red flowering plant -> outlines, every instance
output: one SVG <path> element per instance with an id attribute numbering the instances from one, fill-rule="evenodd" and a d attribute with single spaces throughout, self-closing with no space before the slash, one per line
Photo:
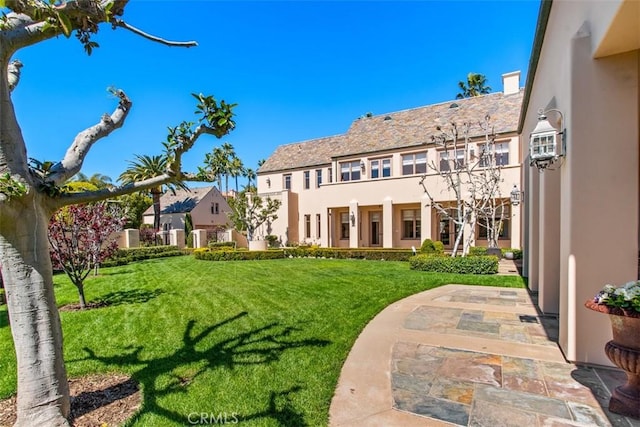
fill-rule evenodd
<path id="1" fill-rule="evenodd" d="M 610 314 L 636 317 L 640 317 L 640 281 L 631 281 L 620 286 L 616 286 L 609 284 L 605 285 L 602 290 L 598 292 L 592 301 L 588 301 L 586 306 L 594 310 Z"/>
<path id="2" fill-rule="evenodd" d="M 50 254 L 54 268 L 65 272 L 78 290 L 80 307 L 85 309 L 84 281 L 93 268 L 96 272 L 100 263 L 114 254 L 118 248 L 117 243 L 113 237 L 114 233 L 122 230 L 125 220 L 120 208 L 106 202 L 100 202 L 95 204 L 79 205 L 71 205 L 58 210 L 52 217 L 49 224 L 48 235 L 50 246 Z"/>

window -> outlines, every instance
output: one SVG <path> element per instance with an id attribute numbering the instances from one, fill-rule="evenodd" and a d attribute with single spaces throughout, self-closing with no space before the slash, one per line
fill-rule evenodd
<path id="1" fill-rule="evenodd" d="M 440 152 L 439 153 L 439 170 L 442 172 L 447 172 L 451 170 L 451 168 L 449 162 L 449 151 L 442 151 Z"/>
<path id="2" fill-rule="evenodd" d="M 465 153 L 463 149 L 458 149 L 460 150 L 456 150 L 455 157 L 456 157 L 455 161 L 455 165 L 456 169 L 462 169 L 465 165 Z"/>
<path id="3" fill-rule="evenodd" d="M 332 168 L 328 168 L 328 182 L 331 183 L 333 182 Z"/>
<path id="4" fill-rule="evenodd" d="M 304 171 L 304 189 L 309 189 L 310 187 L 310 171 Z"/>
<path id="5" fill-rule="evenodd" d="M 317 169 L 316 172 L 316 188 L 318 188 L 321 186 L 322 182 L 322 171 L 321 169 Z"/>
<path id="6" fill-rule="evenodd" d="M 360 161 L 353 161 L 351 162 L 344 162 L 340 164 L 341 172 L 341 181 L 351 181 L 360 180 Z"/>
<path id="7" fill-rule="evenodd" d="M 502 166 L 509 164 L 509 144 L 505 142 L 506 143 L 495 143 L 495 150 L 496 164 Z"/>
<path id="8" fill-rule="evenodd" d="M 348 212 L 342 212 L 340 215 L 340 222 L 341 226 L 340 237 L 342 239 L 349 239 L 350 234 L 349 233 L 350 230 L 349 225 L 349 216 Z"/>
<path id="9" fill-rule="evenodd" d="M 465 154 L 464 149 L 459 149 L 457 150 L 447 150 L 439 152 L 439 167 L 441 172 L 447 172 L 451 170 L 451 162 L 453 161 L 455 169 L 462 169 L 465 164 Z"/>
<path id="10" fill-rule="evenodd" d="M 316 214 L 316 238 L 319 239 L 321 238 L 321 216 L 320 214 Z"/>
<path id="11" fill-rule="evenodd" d="M 284 184 L 283 185 L 286 190 L 290 190 L 291 188 L 291 174 L 287 174 L 283 175 Z"/>
<path id="12" fill-rule="evenodd" d="M 421 226 L 420 211 L 418 210 L 402 210 L 401 213 L 402 217 L 403 231 L 403 239 L 420 239 L 420 230 Z"/>
<path id="13" fill-rule="evenodd" d="M 211 214 L 213 214 L 215 215 L 219 214 L 219 203 L 217 202 L 213 202 L 211 205 Z"/>
<path id="14" fill-rule="evenodd" d="M 427 160 L 426 151 L 421 153 L 417 153 L 402 155 L 402 175 L 409 175 L 425 173 L 427 172 Z"/>
<path id="15" fill-rule="evenodd" d="M 494 151 L 495 152 L 491 153 L 489 148 L 488 150 L 485 145 L 481 147 L 482 156 L 479 164 L 481 167 L 485 167 L 489 166 L 492 153 L 495 156 L 495 166 L 504 166 L 509 164 L 509 142 L 505 142 L 501 143 L 495 143 L 493 146 Z"/>
<path id="16" fill-rule="evenodd" d="M 310 238 L 311 236 L 311 215 L 307 214 L 305 214 L 304 217 L 305 237 L 306 238 Z"/>
<path id="17" fill-rule="evenodd" d="M 372 160 L 370 164 L 371 176 L 372 179 L 383 177 L 391 177 L 391 159 L 387 158 L 388 159 L 380 159 Z"/>
<path id="18" fill-rule="evenodd" d="M 492 222 L 497 227 L 499 225 L 501 208 L 498 206 L 495 219 L 492 221 L 490 217 L 479 216 L 477 220 L 478 222 L 478 229 L 477 233 L 478 239 L 484 240 L 488 240 L 488 229 L 487 224 L 492 227 Z M 502 210 L 503 208 L 502 214 L 503 219 L 498 234 L 498 239 L 510 239 L 510 221 L 509 219 L 511 215 L 509 205 L 503 205 Z"/>

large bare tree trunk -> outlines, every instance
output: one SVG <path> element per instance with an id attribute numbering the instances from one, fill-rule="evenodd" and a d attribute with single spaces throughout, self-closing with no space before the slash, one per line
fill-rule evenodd
<path id="1" fill-rule="evenodd" d="M 16 426 L 66 426 L 70 407 L 68 386 L 63 357 L 63 339 L 59 315 L 54 296 L 51 261 L 48 253 L 47 226 L 50 212 L 39 204 L 39 195 L 32 189 L 30 194 L 19 203 L 3 207 L 0 213 L 0 257 L 2 261 L 2 274 L 5 285 L 9 315 L 17 359 L 18 394 Z"/>

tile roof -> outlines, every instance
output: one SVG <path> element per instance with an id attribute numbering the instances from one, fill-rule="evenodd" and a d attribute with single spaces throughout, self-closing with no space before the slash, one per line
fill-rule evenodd
<path id="1" fill-rule="evenodd" d="M 470 136 L 477 137 L 486 135 L 478 124 L 488 115 L 490 119 L 490 124 L 498 135 L 517 131 L 519 116 L 523 95 L 522 90 L 515 94 L 505 95 L 501 92 L 475 97 L 452 101 L 390 113 L 356 119 L 345 134 L 321 138 L 279 146 L 260 168 L 258 173 L 325 165 L 330 163 L 332 158 L 377 152 L 432 143 L 432 136 L 439 134 L 438 125 L 445 129 L 448 123 L 455 122 L 459 126 L 465 122 L 471 123 Z"/>
<path id="2" fill-rule="evenodd" d="M 216 187 L 210 186 L 208 187 L 192 188 L 188 190 L 176 189 L 175 194 L 170 191 L 165 192 L 161 197 L 160 202 L 161 210 L 161 214 L 182 213 L 190 212 L 207 194 Z M 153 215 L 153 206 L 150 206 L 142 215 Z"/>

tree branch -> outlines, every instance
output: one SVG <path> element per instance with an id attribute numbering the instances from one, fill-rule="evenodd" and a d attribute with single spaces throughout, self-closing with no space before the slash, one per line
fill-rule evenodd
<path id="1" fill-rule="evenodd" d="M 55 208 L 59 208 L 68 205 L 95 202 L 150 189 L 167 183 L 175 180 L 176 176 L 166 173 L 161 175 L 141 181 L 110 188 L 106 188 L 95 191 L 87 191 L 75 193 L 64 193 L 52 201 Z"/>
<path id="2" fill-rule="evenodd" d="M 80 171 L 85 157 L 94 143 L 122 126 L 130 110 L 132 103 L 122 90 L 118 90 L 114 92 L 120 99 L 119 105 L 111 115 L 107 114 L 103 115 L 99 123 L 79 133 L 67 151 L 62 161 L 54 165 L 44 182 L 49 182 L 59 186 Z"/>
<path id="3" fill-rule="evenodd" d="M 183 42 L 175 41 L 170 41 L 147 33 L 137 28 L 132 26 L 124 21 L 120 19 L 112 19 L 111 22 L 114 28 L 118 27 L 126 29 L 140 36 L 149 40 L 169 46 L 176 47 L 192 47 L 197 46 L 197 41 L 187 41 Z"/>

